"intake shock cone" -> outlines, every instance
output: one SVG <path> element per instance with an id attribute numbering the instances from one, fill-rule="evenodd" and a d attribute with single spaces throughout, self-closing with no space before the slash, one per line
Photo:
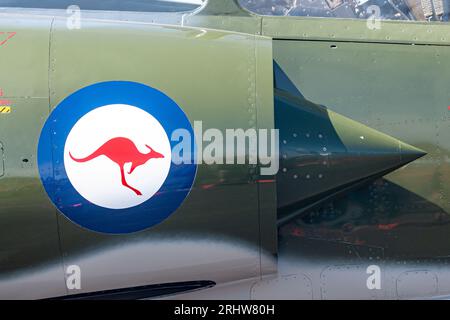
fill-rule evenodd
<path id="1" fill-rule="evenodd" d="M 286 82 L 275 81 L 275 127 L 279 129 L 280 143 L 280 169 L 277 175 L 277 194 L 279 222 L 288 219 L 293 215 L 297 215 L 305 208 L 342 191 L 348 190 L 364 181 L 370 181 L 380 177 L 426 154 L 424 151 L 334 112 L 325 107 L 306 100 L 297 90 L 293 90 L 292 83 L 289 87 Z"/>

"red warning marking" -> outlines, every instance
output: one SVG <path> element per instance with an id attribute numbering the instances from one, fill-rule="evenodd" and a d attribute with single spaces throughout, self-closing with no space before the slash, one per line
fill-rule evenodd
<path id="1" fill-rule="evenodd" d="M 3 106 L 9 106 L 13 103 L 12 102 L 11 100 L 4 99 L 0 99 L 0 105 Z M 4 94 L 3 90 L 4 89 L 0 88 L 0 96 L 1 98 Z"/>
<path id="2" fill-rule="evenodd" d="M 1 37 L 0 38 L 5 38 L 4 40 L 0 42 L 0 46 L 4 45 L 6 42 L 16 35 L 16 32 L 0 32 L 0 35 Z M 1 36 L 1 35 L 6 35 L 6 39 L 4 36 Z"/>
<path id="3" fill-rule="evenodd" d="M 450 111 L 450 106 L 448 106 L 448 110 Z"/>
<path id="4" fill-rule="evenodd" d="M 69 152 L 70 157 L 75 161 L 81 163 L 87 162 L 103 155 L 107 157 L 114 162 L 120 167 L 122 185 L 130 189 L 140 196 L 142 193 L 128 184 L 125 177 L 124 165 L 127 163 L 131 163 L 131 168 L 128 174 L 132 174 L 136 168 L 144 164 L 151 159 L 158 158 L 163 158 L 165 156 L 153 150 L 150 146 L 146 145 L 146 146 L 150 151 L 146 154 L 141 153 L 137 148 L 133 141 L 127 138 L 117 137 L 118 138 L 113 138 L 106 142 L 90 155 L 84 158 L 76 158 Z"/>

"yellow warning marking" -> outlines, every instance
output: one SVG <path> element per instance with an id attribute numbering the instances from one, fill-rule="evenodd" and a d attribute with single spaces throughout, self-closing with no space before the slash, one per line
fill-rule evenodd
<path id="1" fill-rule="evenodd" d="M 11 113 L 11 107 L 9 106 L 0 106 L 0 114 L 7 114 Z"/>

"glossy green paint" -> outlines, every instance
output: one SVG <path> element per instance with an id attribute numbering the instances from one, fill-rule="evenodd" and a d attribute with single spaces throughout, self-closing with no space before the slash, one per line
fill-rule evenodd
<path id="1" fill-rule="evenodd" d="M 36 161 L 36 147 L 41 128 L 48 115 L 49 109 L 48 86 L 48 63 L 50 20 L 41 18 L 33 21 L 6 17 L 1 17 L 0 30 L 15 31 L 16 35 L 0 47 L 0 81 L 3 95 L 0 99 L 10 100 L 12 109 L 11 114 L 0 114 L 0 141 L 2 145 L 2 160 L 4 167 L 4 173 L 0 178 L 0 241 L 2 245 L 0 251 L 0 267 L 2 278 L 12 274 L 18 274 L 35 265 L 51 264 L 55 266 L 43 282 L 49 287 L 48 294 L 59 295 L 66 293 L 62 272 L 55 207 L 50 203 L 39 178 Z M 25 290 L 19 282 L 9 295 L 14 296 Z"/>
<path id="2" fill-rule="evenodd" d="M 370 201 L 379 202 L 387 196 L 380 190 L 398 188 L 405 191 L 395 193 L 395 205 L 381 202 L 379 207 L 372 205 L 363 210 L 363 215 L 370 216 L 377 211 L 382 217 L 399 216 L 400 221 L 410 219 L 407 214 L 418 213 L 427 221 L 450 213 L 450 191 L 448 184 L 450 177 L 450 116 L 448 107 L 450 103 L 449 79 L 450 61 L 450 23 L 381 21 L 381 29 L 369 29 L 365 20 L 298 17 L 257 16 L 242 9 L 236 2 L 225 17 L 244 16 L 243 23 L 223 26 L 235 31 L 250 32 L 252 23 L 261 28 L 254 33 L 274 38 L 273 53 L 274 59 L 308 100 L 325 106 L 329 109 L 426 151 L 427 155 L 388 175 L 384 183 L 380 182 L 369 188 L 371 196 Z M 373 245 L 382 243 L 385 248 L 396 248 L 391 252 L 401 252 L 397 257 L 448 255 L 448 250 L 445 239 L 446 227 L 434 229 L 430 227 L 416 231 L 408 229 L 391 235 L 380 241 L 375 241 Z M 202 17 L 201 23 L 206 26 L 215 25 L 220 13 L 222 0 L 209 0 L 210 16 Z M 413 232 L 422 232 L 425 236 L 409 244 L 407 239 Z M 362 202 L 352 204 L 360 207 L 367 197 L 364 190 L 353 195 Z M 415 254 L 412 247 L 420 248 Z M 405 241 L 398 240 L 402 235 Z"/>
<path id="3" fill-rule="evenodd" d="M 285 69 L 292 80 L 307 98 L 325 105 L 330 109 L 424 150 L 429 155 L 388 176 L 390 180 L 450 211 L 449 202 L 440 197 L 443 190 L 435 186 L 448 179 L 448 160 L 449 148 L 442 142 L 450 140 L 450 132 L 440 130 L 450 119 L 448 107 L 450 96 L 448 89 L 450 64 L 450 46 L 432 46 L 367 43 L 349 43 L 297 41 L 274 41 L 274 59 Z"/>
<path id="4" fill-rule="evenodd" d="M 313 18 L 261 17 L 245 11 L 232 0 L 210 0 L 204 7 L 193 13 L 169 15 L 153 15 L 151 23 L 140 23 L 97 20 L 83 20 L 82 30 L 67 30 L 64 19 L 19 15 L 1 16 L 0 29 L 17 32 L 16 36 L 0 49 L 0 81 L 5 98 L 13 101 L 13 113 L 0 117 L 0 142 L 3 150 L 4 175 L 0 177 L 0 238 L 3 245 L 0 251 L 0 271 L 5 279 L 12 276 L 12 272 L 25 272 L 48 265 L 53 266 L 48 295 L 65 295 L 64 267 L 79 260 L 84 254 L 143 240 L 148 242 L 170 238 L 184 239 L 216 237 L 252 247 L 251 254 L 237 264 L 233 276 L 222 271 L 219 264 L 210 265 L 199 275 L 194 264 L 187 269 L 172 262 L 167 270 L 155 272 L 148 282 L 182 281 L 200 276 L 222 282 L 262 276 L 275 271 L 274 262 L 261 253 L 275 254 L 277 250 L 276 215 L 276 189 L 274 183 L 258 183 L 257 168 L 250 166 L 200 166 L 192 192 L 179 210 L 162 224 L 144 232 L 125 236 L 109 236 L 90 232 L 75 225 L 58 213 L 47 197 L 39 179 L 36 164 L 37 139 L 48 114 L 64 97 L 85 86 L 99 81 L 122 80 L 142 82 L 166 93 L 184 109 L 191 121 L 202 120 L 204 128 L 270 128 L 274 126 L 273 107 L 272 59 L 276 61 L 307 98 L 336 112 L 427 151 L 428 155 L 389 175 L 388 179 L 449 213 L 450 141 L 449 91 L 450 49 L 449 24 L 382 22 L 382 29 L 375 31 L 368 29 L 365 21 Z M 106 277 L 99 279 L 97 271 L 87 271 L 85 291 L 143 284 L 132 275 L 134 261 L 126 261 L 129 273 L 116 278 Z M 97 268 L 117 277 L 116 266 L 99 264 Z"/>
<path id="5" fill-rule="evenodd" d="M 248 248 L 248 254 L 234 267 L 235 271 L 223 273 L 212 259 L 210 268 L 200 270 L 194 260 L 190 267 L 175 265 L 168 261 L 169 271 L 156 270 L 148 275 L 148 283 L 184 281 L 189 278 L 214 279 L 217 283 L 255 277 L 274 269 L 273 262 L 261 258 L 261 252 L 272 254 L 276 253 L 276 206 L 274 181 L 261 187 L 257 184 L 259 168 L 253 165 L 199 165 L 194 186 L 185 202 L 171 217 L 159 225 L 142 232 L 128 235 L 114 236 L 97 233 L 81 228 L 58 213 L 43 190 L 36 167 L 37 143 L 41 128 L 49 113 L 63 99 L 80 88 L 102 81 L 121 80 L 140 82 L 164 92 L 180 105 L 192 123 L 202 121 L 203 130 L 214 128 L 224 131 L 229 128 L 273 128 L 272 39 L 252 35 L 204 29 L 157 25 L 145 23 L 123 23 L 83 20 L 83 28 L 79 30 L 67 30 L 65 19 L 27 18 L 15 39 L 2 48 L 2 83 L 8 83 L 4 90 L 14 102 L 14 112 L 7 117 L 1 117 L 0 137 L 5 150 L 5 176 L 0 179 L 2 202 L 0 213 L 3 242 L 8 245 L 2 252 L 0 265 L 4 281 L 14 271 L 32 272 L 47 265 L 60 265 L 54 277 L 64 289 L 64 269 L 70 264 L 80 264 L 80 259 L 87 254 L 139 241 L 151 243 L 167 239 L 213 239 L 232 243 L 238 247 Z M 142 284 L 142 279 L 133 279 L 136 262 L 119 257 L 117 261 L 97 264 L 95 270 L 83 268 L 84 292 Z M 1 20 L 1 29 L 13 30 L 15 17 L 8 20 Z M 47 294 L 61 295 L 66 293 L 65 289 Z M 174 258 L 159 256 L 158 263 Z M 114 276 L 119 265 L 122 277 Z M 15 63 L 27 66 L 21 70 Z M 22 59 L 18 63 L 15 55 Z"/>
<path id="6" fill-rule="evenodd" d="M 0 177 L 3 177 L 4 173 L 4 151 L 3 144 L 0 143 Z"/>

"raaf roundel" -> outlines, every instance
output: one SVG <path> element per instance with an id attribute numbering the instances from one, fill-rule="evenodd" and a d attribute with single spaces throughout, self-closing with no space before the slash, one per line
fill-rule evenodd
<path id="1" fill-rule="evenodd" d="M 182 163 L 172 162 L 172 149 L 177 142 L 169 139 L 174 130 L 181 129 L 187 130 L 194 138 L 193 130 L 189 120 L 182 109 L 165 94 L 153 88 L 139 83 L 122 81 L 111 81 L 91 85 L 79 90 L 65 98 L 52 112 L 44 125 L 39 142 L 38 153 L 39 170 L 42 182 L 50 198 L 61 213 L 74 222 L 93 231 L 109 233 L 128 233 L 142 230 L 157 224 L 169 217 L 182 203 L 190 192 L 196 173 L 195 153 L 190 154 L 191 159 Z M 190 150 L 195 150 L 195 140 L 193 139 Z"/>

